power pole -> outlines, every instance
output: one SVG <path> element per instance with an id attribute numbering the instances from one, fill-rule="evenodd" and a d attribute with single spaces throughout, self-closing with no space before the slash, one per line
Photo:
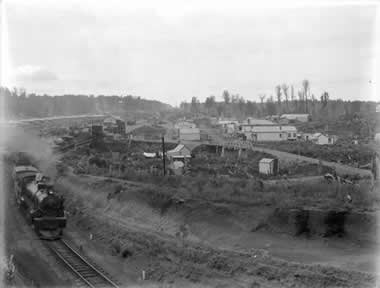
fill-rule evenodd
<path id="1" fill-rule="evenodd" d="M 163 159 L 163 172 L 164 176 L 166 175 L 166 171 L 165 158 L 165 147 L 164 136 L 162 136 L 162 143 Z"/>

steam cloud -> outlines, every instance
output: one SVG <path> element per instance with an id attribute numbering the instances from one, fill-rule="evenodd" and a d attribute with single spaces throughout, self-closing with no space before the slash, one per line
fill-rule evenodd
<path id="1" fill-rule="evenodd" d="M 54 179 L 57 173 L 56 169 L 56 165 L 57 157 L 53 154 L 53 150 L 48 142 L 32 132 L 26 131 L 22 128 L 18 127 L 3 127 L 0 132 L 2 136 L 0 141 L 0 145 L 8 151 L 6 152 L 23 152 L 27 154 L 32 157 L 35 162 L 36 160 L 39 170 L 45 175 L 53 179 Z"/>

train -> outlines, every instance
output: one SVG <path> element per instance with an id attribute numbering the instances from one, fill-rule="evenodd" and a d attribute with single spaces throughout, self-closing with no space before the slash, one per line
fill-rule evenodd
<path id="1" fill-rule="evenodd" d="M 53 188 L 53 186 L 50 182 L 48 177 L 42 175 L 42 174 L 36 167 L 29 165 L 24 166 L 15 166 L 12 173 L 12 176 L 14 184 L 14 191 L 17 205 L 25 215 L 29 224 L 34 228 L 38 236 L 42 239 L 53 240 L 61 238 L 67 221 L 66 213 L 64 209 L 64 198 L 56 193 Z"/>

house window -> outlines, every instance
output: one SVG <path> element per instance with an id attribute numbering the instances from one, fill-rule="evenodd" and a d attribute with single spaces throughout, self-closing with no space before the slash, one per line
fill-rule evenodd
<path id="1" fill-rule="evenodd" d="M 291 138 L 291 133 L 288 133 L 288 138 Z"/>
<path id="2" fill-rule="evenodd" d="M 279 137 L 282 138 L 282 134 L 280 132 Z"/>

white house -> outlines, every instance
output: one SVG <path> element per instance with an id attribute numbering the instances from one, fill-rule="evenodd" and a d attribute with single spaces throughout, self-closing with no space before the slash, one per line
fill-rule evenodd
<path id="1" fill-rule="evenodd" d="M 262 158 L 259 162 L 259 173 L 267 175 L 272 175 L 277 173 L 278 169 L 278 160 L 276 159 L 266 158 Z"/>
<path id="2" fill-rule="evenodd" d="M 280 118 L 281 119 L 286 119 L 290 121 L 308 122 L 310 117 L 309 114 L 282 114 Z"/>
<path id="3" fill-rule="evenodd" d="M 309 140 L 315 143 L 315 144 L 322 145 L 330 145 L 335 143 L 336 141 L 336 137 L 331 135 L 327 135 L 320 133 L 315 133 L 314 135 L 313 133 L 309 139 Z"/>
<path id="4" fill-rule="evenodd" d="M 240 125 L 240 132 L 245 135 L 248 140 L 257 141 L 257 142 L 264 141 L 275 141 L 296 140 L 297 138 L 297 131 L 296 127 L 292 126 L 273 125 L 261 126 L 245 124 Z"/>
<path id="5" fill-rule="evenodd" d="M 200 129 L 198 128 L 180 128 L 179 131 L 179 139 L 183 141 L 200 141 Z"/>
<path id="6" fill-rule="evenodd" d="M 376 113 L 380 113 L 380 104 L 377 104 L 376 107 Z"/>

